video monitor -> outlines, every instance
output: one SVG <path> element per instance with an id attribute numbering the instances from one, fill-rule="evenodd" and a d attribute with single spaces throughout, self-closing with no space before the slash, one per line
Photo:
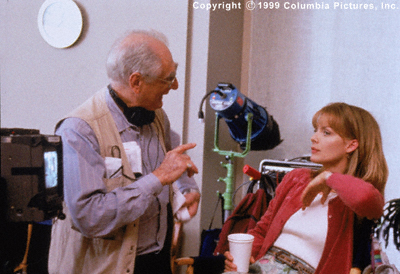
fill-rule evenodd
<path id="1" fill-rule="evenodd" d="M 62 148 L 61 137 L 56 135 L 42 135 L 37 132 L 30 130 L 20 130 L 1 129 L 1 181 L 2 187 L 5 191 L 6 200 L 5 207 L 1 211 L 5 212 L 6 221 L 15 222 L 39 222 L 50 219 L 62 213 L 63 183 L 62 160 Z"/>

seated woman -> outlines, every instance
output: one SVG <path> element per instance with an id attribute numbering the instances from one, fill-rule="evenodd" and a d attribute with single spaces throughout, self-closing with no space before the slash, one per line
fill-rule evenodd
<path id="1" fill-rule="evenodd" d="M 282 273 L 349 274 L 352 266 L 353 246 L 353 228 L 354 220 L 365 218 L 372 219 L 379 219 L 383 212 L 384 202 L 383 194 L 388 174 L 387 164 L 383 152 L 379 126 L 371 114 L 364 109 L 343 103 L 332 103 L 319 110 L 314 116 L 312 121 L 315 131 L 311 139 L 311 161 L 322 164 L 322 168 L 317 172 L 306 169 L 296 169 L 287 174 L 276 190 L 276 195 L 266 212 L 255 228 L 248 232 L 255 237 L 253 244 L 250 273 Z M 237 269 L 228 250 L 225 254 L 225 272 L 231 272 Z"/>

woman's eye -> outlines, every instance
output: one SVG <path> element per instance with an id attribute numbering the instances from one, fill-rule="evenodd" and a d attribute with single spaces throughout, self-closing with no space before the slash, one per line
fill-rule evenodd
<path id="1" fill-rule="evenodd" d="M 330 132 L 326 130 L 323 131 L 324 135 L 330 135 Z"/>

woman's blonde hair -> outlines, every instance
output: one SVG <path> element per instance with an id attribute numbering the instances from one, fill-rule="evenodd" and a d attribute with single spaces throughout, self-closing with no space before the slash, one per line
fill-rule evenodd
<path id="1" fill-rule="evenodd" d="M 356 139 L 359 144 L 357 149 L 349 155 L 349 165 L 346 173 L 362 179 L 372 184 L 383 194 L 388 176 L 388 166 L 383 152 L 381 132 L 378 124 L 374 117 L 367 111 L 359 107 L 342 103 L 332 103 L 319 110 L 313 117 L 312 123 L 316 128 L 319 117 L 323 115 L 328 118 L 328 125 L 343 138 L 350 139 Z"/>

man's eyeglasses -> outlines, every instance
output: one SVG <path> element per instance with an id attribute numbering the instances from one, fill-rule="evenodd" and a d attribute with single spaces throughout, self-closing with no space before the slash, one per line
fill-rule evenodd
<path id="1" fill-rule="evenodd" d="M 176 80 L 176 76 L 175 75 L 172 79 L 172 77 L 169 77 L 165 79 L 157 77 L 146 76 L 146 77 L 156 80 L 160 81 L 166 84 L 168 84 L 168 88 L 170 89 L 177 79 Z"/>

